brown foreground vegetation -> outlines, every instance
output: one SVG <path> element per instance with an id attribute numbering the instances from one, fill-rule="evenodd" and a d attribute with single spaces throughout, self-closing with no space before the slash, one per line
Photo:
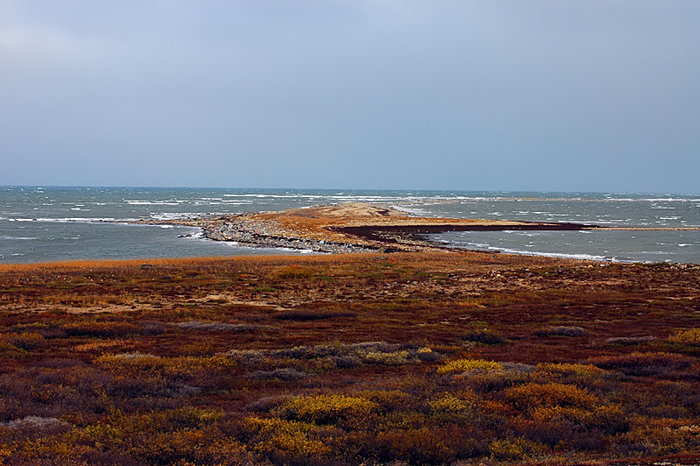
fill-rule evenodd
<path id="1" fill-rule="evenodd" d="M 538 463 L 636 464 L 654 458 L 671 458 L 669 465 L 700 463 L 700 266 L 656 264 L 627 265 L 466 252 L 450 252 L 107 262 L 0 266 L 0 462 L 7 464 L 360 464 Z"/>

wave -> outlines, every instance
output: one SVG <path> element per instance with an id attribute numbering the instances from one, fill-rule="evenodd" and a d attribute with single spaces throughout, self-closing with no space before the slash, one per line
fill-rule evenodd
<path id="1" fill-rule="evenodd" d="M 557 258 L 587 260 L 613 262 L 624 262 L 616 258 L 599 255 L 580 253 L 559 253 L 536 251 L 529 251 L 507 248 L 501 248 L 490 246 L 489 245 L 488 250 L 497 250 L 506 253 L 530 256 L 540 256 Z"/>
<path id="2" fill-rule="evenodd" d="M 634 262 L 632 261 L 622 260 L 612 257 L 600 255 L 580 253 L 563 253 L 526 250 L 493 246 L 486 243 L 478 243 L 474 242 L 466 243 L 456 243 L 448 241 L 442 241 L 451 244 L 455 247 L 466 249 L 475 249 L 485 251 L 494 251 L 511 254 L 530 256 L 537 256 L 558 258 L 613 262 Z"/>
<path id="3" fill-rule="evenodd" d="M 191 212 L 182 212 L 174 213 L 163 212 L 159 213 L 150 213 L 149 215 L 151 219 L 158 221 L 178 220 L 183 219 L 206 216 L 213 215 L 211 216 L 224 215 L 230 215 L 230 213 L 218 212 L 199 213 Z"/>
<path id="4" fill-rule="evenodd" d="M 132 205 L 160 205 L 177 206 L 188 201 L 180 200 L 158 201 L 136 200 L 124 200 L 127 204 Z"/>
<path id="5" fill-rule="evenodd" d="M 6 219 L 10 222 L 26 222 L 49 223 L 88 223 L 92 224 L 97 223 L 106 223 L 125 222 L 134 221 L 138 219 L 119 219 L 112 217 L 76 217 L 54 218 L 12 218 Z"/>
<path id="6" fill-rule="evenodd" d="M 420 216 L 436 216 L 424 209 L 413 207 L 409 207 L 398 205 L 392 205 L 391 207 L 396 210 L 407 213 L 411 215 L 422 217 Z"/>

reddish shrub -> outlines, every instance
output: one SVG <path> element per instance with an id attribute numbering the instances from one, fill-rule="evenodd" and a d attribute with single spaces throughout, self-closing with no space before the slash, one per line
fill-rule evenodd
<path id="1" fill-rule="evenodd" d="M 589 361 L 596 366 L 604 369 L 620 371 L 627 375 L 642 376 L 668 375 L 675 371 L 679 371 L 687 368 L 692 364 L 692 359 L 681 355 L 669 353 L 634 353 L 626 355 L 595 358 Z"/>

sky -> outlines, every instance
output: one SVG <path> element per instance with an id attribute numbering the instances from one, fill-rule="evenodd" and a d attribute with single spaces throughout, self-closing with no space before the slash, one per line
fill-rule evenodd
<path id="1" fill-rule="evenodd" d="M 0 185 L 172 186 L 643 192 L 700 193 L 700 0 L 297 0 L 0 0 Z"/>

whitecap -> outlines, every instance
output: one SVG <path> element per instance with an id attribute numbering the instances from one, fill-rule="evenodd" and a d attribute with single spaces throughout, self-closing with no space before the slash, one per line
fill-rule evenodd
<path id="1" fill-rule="evenodd" d="M 407 213 L 411 215 L 418 216 L 426 216 L 430 214 L 427 210 L 419 208 L 402 206 L 398 205 L 392 205 L 391 207 L 396 210 Z"/>
<path id="2" fill-rule="evenodd" d="M 504 248 L 490 247 L 491 250 L 498 250 L 502 252 L 514 254 L 534 256 L 542 256 L 558 258 L 586 260 L 603 261 L 610 261 L 616 259 L 600 255 L 587 254 L 581 253 L 555 253 L 536 251 L 525 251 L 516 249 Z"/>
<path id="3" fill-rule="evenodd" d="M 157 201 L 135 200 L 125 200 L 126 203 L 130 205 L 161 205 L 176 206 L 185 201 Z"/>
<path id="4" fill-rule="evenodd" d="M 117 219 L 113 217 L 69 217 L 65 218 L 33 218 L 35 219 L 22 218 L 8 219 L 8 221 L 15 222 L 27 222 L 50 223 L 87 223 L 91 224 L 98 223 L 106 223 L 125 222 L 134 221 L 137 219 Z"/>

